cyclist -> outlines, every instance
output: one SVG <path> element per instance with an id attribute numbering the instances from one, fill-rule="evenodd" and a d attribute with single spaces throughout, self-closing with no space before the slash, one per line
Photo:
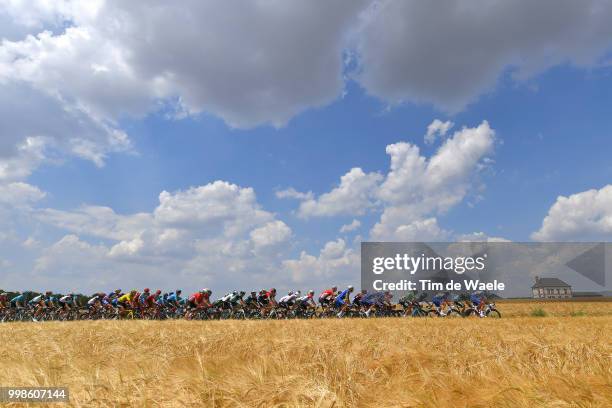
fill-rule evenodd
<path id="1" fill-rule="evenodd" d="M 375 292 L 369 293 L 362 297 L 360 304 L 367 308 L 367 310 L 365 313 L 368 318 L 371 312 L 377 308 L 387 307 L 391 305 L 390 300 L 392 296 L 389 291 L 383 292 Z"/>
<path id="2" fill-rule="evenodd" d="M 249 310 L 253 310 L 258 308 L 258 296 L 256 291 L 251 291 L 249 296 L 244 300 L 245 307 L 249 309 Z"/>
<path id="3" fill-rule="evenodd" d="M 213 303 L 213 306 L 218 308 L 225 309 L 230 309 L 231 307 L 231 302 L 232 298 L 239 292 L 234 291 L 226 294 Z"/>
<path id="4" fill-rule="evenodd" d="M 354 296 L 353 301 L 353 305 L 358 306 L 356 307 L 361 307 L 361 301 L 366 294 L 367 294 L 367 290 L 366 289 L 362 289 L 361 291 Z"/>
<path id="5" fill-rule="evenodd" d="M 261 307 L 262 315 L 263 315 L 277 305 L 277 302 L 275 298 L 276 294 L 276 288 L 271 288 L 268 292 L 264 289 L 261 291 L 258 297 L 258 302 Z"/>
<path id="6" fill-rule="evenodd" d="M 186 313 L 186 318 L 191 319 L 195 311 L 201 309 L 207 309 L 212 306 L 210 302 L 210 296 L 212 293 L 211 289 L 205 288 L 191 295 L 188 300 L 188 309 Z"/>
<path id="7" fill-rule="evenodd" d="M 145 307 L 147 298 L 151 295 L 150 290 L 149 288 L 145 288 L 141 294 L 139 294 L 138 299 L 138 305 L 140 308 L 144 308 Z"/>
<path id="8" fill-rule="evenodd" d="M 96 293 L 88 300 L 87 305 L 90 310 L 90 311 L 95 312 L 102 308 L 103 299 L 106 297 L 106 293 Z"/>
<path id="9" fill-rule="evenodd" d="M 1 293 L 0 294 L 0 309 L 3 309 L 9 307 L 8 294 L 9 293 L 3 292 Z"/>
<path id="10" fill-rule="evenodd" d="M 484 295 L 482 291 L 474 291 L 470 296 L 470 302 L 473 304 L 474 308 L 479 315 L 480 317 L 484 317 L 484 308 L 485 302 Z"/>
<path id="11" fill-rule="evenodd" d="M 449 297 L 448 293 L 442 293 L 440 292 L 433 296 L 432 301 L 435 307 L 435 310 L 438 312 L 439 316 L 446 316 L 446 314 L 442 309 L 442 305 L 448 301 L 448 297 Z"/>
<path id="12" fill-rule="evenodd" d="M 117 306 L 119 307 L 119 314 L 124 315 L 127 309 L 131 309 L 134 305 L 137 300 L 138 292 L 134 289 L 129 292 L 129 293 L 125 294 L 118 298 Z"/>
<path id="13" fill-rule="evenodd" d="M 180 307 L 180 304 L 182 291 L 179 289 L 169 294 L 166 300 L 167 304 L 177 307 Z"/>
<path id="14" fill-rule="evenodd" d="M 233 309 L 239 305 L 243 307 L 245 306 L 245 302 L 244 302 L 243 298 L 246 293 L 245 291 L 237 291 L 232 294 L 232 295 L 229 300 L 230 305 Z"/>
<path id="15" fill-rule="evenodd" d="M 413 290 L 399 300 L 398 304 L 402 306 L 407 316 L 409 314 L 414 316 L 418 311 L 415 307 L 415 302 L 417 302 L 417 296 L 418 290 Z"/>
<path id="16" fill-rule="evenodd" d="M 60 297 L 58 301 L 59 304 L 61 309 L 67 313 L 72 307 L 72 305 L 75 305 L 76 301 L 76 296 L 72 293 L 69 294 L 61 297 Z"/>
<path id="17" fill-rule="evenodd" d="M 152 314 L 155 313 L 157 305 L 157 300 L 160 296 L 161 294 L 161 290 L 157 289 L 154 293 L 149 292 L 149 294 L 144 300 L 141 304 L 143 311 L 143 312 Z M 142 295 L 141 298 L 142 300 Z"/>
<path id="18" fill-rule="evenodd" d="M 25 293 L 21 293 L 14 297 L 10 300 L 10 307 L 13 308 L 21 308 L 25 307 L 25 302 L 26 300 Z"/>
<path id="19" fill-rule="evenodd" d="M 157 303 L 157 301 L 160 296 L 162 292 L 159 289 L 155 291 L 157 292 L 151 293 L 145 298 L 144 303 L 145 308 L 149 309 L 154 307 Z"/>
<path id="20" fill-rule="evenodd" d="M 58 305 L 58 298 L 51 293 L 49 291 L 49 294 L 47 298 L 46 299 L 45 306 L 50 309 L 55 309 Z"/>
<path id="21" fill-rule="evenodd" d="M 36 308 L 33 317 L 33 321 L 38 321 L 39 316 L 41 315 L 44 310 L 46 306 L 46 302 L 47 298 L 52 294 L 49 290 L 44 294 L 40 294 L 29 301 L 28 304 L 31 307 Z"/>
<path id="22" fill-rule="evenodd" d="M 106 296 L 109 303 L 115 306 L 117 305 L 117 301 L 119 297 L 123 296 L 123 294 L 121 291 L 121 289 L 116 289 L 115 291 L 111 292 Z"/>
<path id="23" fill-rule="evenodd" d="M 352 285 L 350 285 L 344 290 L 335 298 L 334 305 L 339 311 L 337 317 L 341 318 L 344 314 L 350 305 L 351 304 L 350 299 L 350 295 L 354 289 Z"/>
<path id="24" fill-rule="evenodd" d="M 300 290 L 296 292 L 290 291 L 288 294 L 280 298 L 278 302 L 279 306 L 284 307 L 282 308 L 288 309 L 295 304 L 296 300 L 301 294 Z"/>
<path id="25" fill-rule="evenodd" d="M 334 299 L 335 295 L 337 291 L 337 288 L 338 287 L 334 286 L 330 289 L 328 289 L 322 292 L 319 297 L 319 303 L 323 306 L 329 306 Z"/>
<path id="26" fill-rule="evenodd" d="M 311 308 L 314 309 L 316 308 L 316 304 L 314 300 L 314 294 L 315 294 L 314 290 L 309 290 L 305 296 L 297 298 L 296 300 L 296 304 L 298 308 L 305 309 Z"/>

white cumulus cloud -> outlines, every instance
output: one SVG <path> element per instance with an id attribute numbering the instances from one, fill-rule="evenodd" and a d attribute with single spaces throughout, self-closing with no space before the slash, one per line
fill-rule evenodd
<path id="1" fill-rule="evenodd" d="M 608 240 L 612 238 L 612 185 L 607 185 L 599 189 L 593 189 L 566 196 L 559 196 L 556 201 L 551 207 L 543 221 L 540 229 L 532 234 L 532 239 L 539 241 L 589 241 Z"/>

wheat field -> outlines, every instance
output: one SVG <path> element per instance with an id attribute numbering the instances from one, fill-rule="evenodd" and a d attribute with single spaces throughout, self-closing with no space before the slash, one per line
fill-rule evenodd
<path id="1" fill-rule="evenodd" d="M 500 304 L 504 319 L 332 319 L 301 321 L 122 321 L 15 323 L 0 325 L 0 386 L 68 386 L 70 391 L 70 404 L 79 407 L 169 407 L 178 406 L 240 407 L 612 407 L 612 303 L 531 302 Z M 531 317 L 534 308 L 545 309 L 547 317 Z"/>

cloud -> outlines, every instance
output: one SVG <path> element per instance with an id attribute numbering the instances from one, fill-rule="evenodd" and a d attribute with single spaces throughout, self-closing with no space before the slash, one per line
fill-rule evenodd
<path id="1" fill-rule="evenodd" d="M 259 228 L 255 229 L 250 232 L 250 237 L 254 247 L 254 251 L 259 252 L 263 250 L 273 249 L 286 242 L 290 238 L 292 233 L 290 228 L 283 222 L 277 219 L 276 221 L 272 221 Z"/>
<path id="2" fill-rule="evenodd" d="M 24 206 L 28 206 L 44 198 L 46 194 L 37 187 L 23 182 L 12 182 L 14 183 L 0 184 L 0 204 L 8 205 L 13 207 Z"/>
<path id="3" fill-rule="evenodd" d="M 290 188 L 276 192 L 276 197 L 280 199 L 288 199 L 307 200 L 311 200 L 315 197 L 311 191 L 305 193 L 297 191 L 293 188 Z"/>
<path id="4" fill-rule="evenodd" d="M 325 105 L 337 98 L 344 88 L 342 55 L 349 31 L 368 2 L 343 0 L 323 5 L 316 2 L 288 1 L 239 1 L 220 4 L 190 0 L 178 3 L 110 1 L 96 2 L 92 7 L 77 7 L 71 2 L 51 10 L 33 10 L 24 18 L 29 26 L 46 26 L 64 18 L 69 27 L 57 33 L 46 31 L 19 41 L 5 42 L 2 48 L 10 55 L 7 71 L 12 75 L 47 90 L 60 93 L 63 99 L 73 101 L 96 117 L 115 118 L 124 115 L 142 115 L 159 108 L 158 101 L 173 101 L 188 113 L 208 112 L 223 118 L 230 126 L 246 128 L 264 124 L 283 126 L 291 117 L 309 108 Z M 17 16 L 24 10 L 9 6 L 10 15 Z"/>
<path id="5" fill-rule="evenodd" d="M 152 215 L 147 213 L 133 214 L 128 216 L 124 215 L 116 214 L 112 208 L 99 206 L 83 206 L 79 208 L 71 211 L 65 211 L 53 209 L 41 209 L 36 212 L 36 217 L 41 221 L 52 226 L 84 236 L 114 240 L 126 240 L 138 235 L 145 231 L 152 223 Z"/>
<path id="6" fill-rule="evenodd" d="M 339 185 L 327 193 L 302 201 L 297 214 L 305 218 L 364 214 L 366 210 L 382 208 L 382 214 L 379 222 L 372 228 L 370 236 L 374 240 L 415 239 L 419 236 L 432 240 L 447 239 L 451 233 L 438 227 L 435 215 L 444 213 L 464 199 L 470 190 L 479 189 L 477 174 L 489 163 L 486 157 L 494 151 L 495 132 L 485 120 L 477 126 L 472 128 L 465 127 L 457 131 L 441 145 L 433 156 L 429 158 L 422 156 L 418 146 L 405 142 L 400 142 L 386 146 L 386 152 L 391 157 L 390 171 L 384 176 L 378 173 L 365 173 L 361 168 L 355 167 L 341 177 Z"/>
<path id="7" fill-rule="evenodd" d="M 0 169 L 14 166 L 21 147 L 33 138 L 44 141 L 43 157 L 24 162 L 21 180 L 54 153 L 61 158 L 75 156 L 102 166 L 110 154 L 132 150 L 130 139 L 120 126 L 121 119 L 140 118 L 154 112 L 173 116 L 196 115 L 204 112 L 222 118 L 230 127 L 247 128 L 262 125 L 283 126 L 294 116 L 309 109 L 324 106 L 342 96 L 346 77 L 355 78 L 369 93 L 386 102 L 414 101 L 431 103 L 453 112 L 493 88 L 499 76 L 510 69 L 516 79 L 528 78 L 552 66 L 568 62 L 581 67 L 594 67 L 612 44 L 612 5 L 602 0 L 569 1 L 497 1 L 467 5 L 445 2 L 341 0 L 331 3 L 295 1 L 235 1 L 216 4 L 194 0 L 175 2 L 108 1 L 62 1 L 32 3 L 13 1 L 0 3 L 0 143 Z M 357 70 L 342 61 L 346 53 L 357 56 Z"/>
<path id="8" fill-rule="evenodd" d="M 245 188 L 223 181 L 215 181 L 204 186 L 194 187 L 187 190 L 174 193 L 163 191 L 159 196 L 159 205 L 154 212 L 155 219 L 158 224 L 165 227 L 186 228 L 198 231 L 209 236 L 220 234 L 224 236 L 235 236 L 241 234 L 255 226 L 258 226 L 273 220 L 273 214 L 262 210 L 257 203 L 255 193 L 252 188 Z"/>
<path id="9" fill-rule="evenodd" d="M 512 241 L 502 237 L 496 237 L 490 236 L 483 232 L 473 232 L 475 233 L 464 234 L 460 234 L 454 239 L 459 242 L 512 242 Z"/>
<path id="10" fill-rule="evenodd" d="M 424 140 L 426 144 L 433 144 L 438 136 L 441 138 L 446 135 L 446 134 L 454 125 L 454 123 L 450 121 L 443 122 L 438 119 L 436 119 L 428 126 L 427 131 L 425 137 L 424 135 Z"/>
<path id="11" fill-rule="evenodd" d="M 343 239 L 338 239 L 335 241 L 328 241 L 321 250 L 318 256 L 309 255 L 306 251 L 302 251 L 298 259 L 291 259 L 283 261 L 282 265 L 284 270 L 292 277 L 293 281 L 300 283 L 306 282 L 320 286 L 323 285 L 331 285 L 330 279 L 334 279 L 339 283 L 355 283 L 356 277 L 355 273 L 360 261 L 359 253 L 348 247 Z"/>
<path id="12" fill-rule="evenodd" d="M 174 192 L 163 191 L 159 196 L 159 204 L 153 211 L 126 215 L 118 214 L 110 207 L 84 206 L 71 211 L 51 209 L 32 209 L 33 217 L 45 225 L 70 233 L 51 245 L 43 247 L 36 261 L 36 274 L 28 278 L 35 282 L 46 282 L 47 277 L 59 269 L 70 275 L 71 284 L 77 284 L 89 290 L 94 290 L 92 276 L 98 273 L 104 274 L 107 285 L 134 284 L 142 281 L 144 273 L 148 281 L 192 287 L 198 285 L 229 289 L 232 285 L 253 284 L 269 274 L 268 281 L 278 274 L 279 259 L 286 254 L 292 234 L 290 227 L 259 206 L 253 189 L 221 181 L 216 181 L 208 184 Z M 279 281 L 287 283 L 287 277 L 278 276 Z"/>
<path id="13" fill-rule="evenodd" d="M 299 216 L 305 218 L 316 216 L 359 215 L 363 214 L 366 209 L 373 206 L 372 198 L 383 176 L 378 173 L 365 173 L 361 168 L 355 167 L 341 177 L 339 185 L 328 193 L 323 194 L 317 198 L 313 198 L 303 201 L 300 205 L 298 212 Z"/>
<path id="14" fill-rule="evenodd" d="M 441 145 L 435 154 L 428 159 L 422 156 L 417 146 L 402 142 L 387 146 L 387 152 L 391 157 L 391 168 L 377 195 L 386 203 L 379 222 L 375 224 L 370 233 L 372 240 L 447 240 L 451 233 L 440 228 L 434 215 L 442 214 L 463 200 L 471 189 L 477 184 L 477 175 L 487 155 L 493 152 L 495 133 L 486 120 L 473 129 L 465 127 L 455 133 Z"/>
<path id="15" fill-rule="evenodd" d="M 340 229 L 340 233 L 345 233 L 353 231 L 357 229 L 361 226 L 361 222 L 359 220 L 355 219 L 353 219 L 353 220 L 350 224 L 346 224 L 341 227 Z"/>
<path id="16" fill-rule="evenodd" d="M 592 241 L 609 240 L 612 236 L 612 185 L 607 185 L 598 190 L 592 189 L 567 196 L 559 196 L 556 201 L 550 208 L 539 230 L 533 233 L 531 238 L 537 241 Z"/>
<path id="17" fill-rule="evenodd" d="M 468 3 L 447 1 L 437 2 L 382 0 L 369 10 L 357 39 L 358 45 L 359 71 L 355 77 L 368 93 L 391 103 L 412 102 L 433 104 L 446 111 L 455 112 L 462 109 L 480 95 L 493 89 L 499 77 L 509 68 L 516 79 L 522 80 L 533 76 L 553 66 L 568 63 L 581 67 L 595 67 L 612 45 L 612 4 L 605 0 L 589 0 L 578 2 L 570 0 L 554 0 L 536 1 L 522 0 L 509 2 L 501 0 Z"/>
<path id="18" fill-rule="evenodd" d="M 12 82 L 3 78 L 3 49 L 4 45 L 0 45 L 0 180 L 24 180 L 39 166 L 44 163 L 58 163 L 62 156 L 73 156 L 92 161 L 96 166 L 103 166 L 107 156 L 112 153 L 130 151 L 132 146 L 128 136 L 111 122 L 94 118 L 84 111 L 75 106 L 67 105 L 56 96 L 37 89 L 22 81 Z"/>

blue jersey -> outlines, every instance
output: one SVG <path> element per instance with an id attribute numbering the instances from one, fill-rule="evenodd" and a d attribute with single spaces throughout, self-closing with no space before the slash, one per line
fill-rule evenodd
<path id="1" fill-rule="evenodd" d="M 470 300 L 473 304 L 478 305 L 479 305 L 482 299 L 481 298 L 481 294 L 474 293 L 470 295 Z"/>
<path id="2" fill-rule="evenodd" d="M 340 306 L 344 304 L 345 302 L 348 303 L 349 298 L 349 293 L 350 295 L 349 289 L 346 289 L 340 293 L 336 298 L 335 302 L 336 306 Z"/>
<path id="3" fill-rule="evenodd" d="M 440 307 L 442 302 L 448 297 L 445 295 L 437 295 L 432 298 L 432 302 L 435 306 Z"/>
<path id="4" fill-rule="evenodd" d="M 372 292 L 374 293 L 369 293 L 364 296 L 361 300 L 361 304 L 369 305 L 373 305 L 375 304 L 380 305 L 384 303 L 384 299 L 385 297 L 384 293 L 380 292 Z"/>
<path id="5" fill-rule="evenodd" d="M 26 295 L 22 294 L 11 299 L 10 302 L 11 303 L 13 304 L 19 302 L 24 302 L 25 298 L 25 296 Z"/>

